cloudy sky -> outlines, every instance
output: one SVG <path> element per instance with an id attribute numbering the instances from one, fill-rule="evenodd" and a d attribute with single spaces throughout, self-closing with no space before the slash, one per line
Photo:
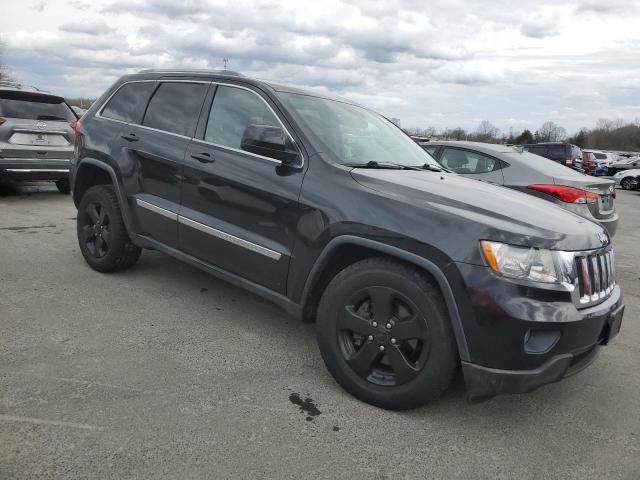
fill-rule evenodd
<path id="1" fill-rule="evenodd" d="M 315 0 L 2 0 L 2 26 L 0 32 L 6 51 L 4 61 L 20 80 L 69 96 L 97 96 L 120 75 L 150 67 L 221 68 L 223 56 L 229 58 L 229 68 L 259 78 L 330 91 L 376 109 L 390 117 L 400 118 L 404 127 L 462 127 L 474 130 L 480 121 L 487 118 L 503 131 L 537 128 L 546 120 L 554 120 L 571 133 L 584 126 L 592 127 L 599 118 L 640 119 L 640 0 L 511 1 L 501 0 Z"/>

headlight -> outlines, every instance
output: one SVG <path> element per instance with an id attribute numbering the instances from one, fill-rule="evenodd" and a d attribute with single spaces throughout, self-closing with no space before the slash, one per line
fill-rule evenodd
<path id="1" fill-rule="evenodd" d="M 552 252 L 549 250 L 513 246 L 497 242 L 487 241 L 481 241 L 481 248 L 488 266 L 496 273 L 509 278 L 519 279 L 545 283 L 559 283 Z"/>

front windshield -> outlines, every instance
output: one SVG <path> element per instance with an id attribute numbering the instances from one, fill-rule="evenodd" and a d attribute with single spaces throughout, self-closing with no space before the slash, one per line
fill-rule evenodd
<path id="1" fill-rule="evenodd" d="M 426 164 L 441 167 L 432 157 L 392 123 L 381 116 L 364 108 L 338 101 L 320 98 L 306 95 L 280 92 L 279 95 L 288 107 L 295 111 L 308 128 L 316 135 L 336 158 L 339 163 L 349 165 L 364 165 L 372 161 L 380 164 L 389 163 L 406 166 L 422 167 Z"/>

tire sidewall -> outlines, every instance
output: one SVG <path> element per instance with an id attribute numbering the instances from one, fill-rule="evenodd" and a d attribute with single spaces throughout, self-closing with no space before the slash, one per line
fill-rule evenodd
<path id="1" fill-rule="evenodd" d="M 356 397 L 384 408 L 400 409 L 414 407 L 441 395 L 451 382 L 452 373 L 457 369 L 457 353 L 448 317 L 440 294 L 417 272 L 410 268 L 390 262 L 391 268 L 378 265 L 360 269 L 348 269 L 335 277 L 326 290 L 320 303 L 316 327 L 318 340 L 322 356 L 328 368 L 338 382 Z M 344 359 L 338 340 L 337 322 L 341 310 L 356 292 L 370 285 L 386 286 L 401 292 L 409 298 L 416 306 L 427 327 L 428 356 L 422 369 L 415 378 L 405 384 L 389 387 L 373 384 L 364 379 L 351 369 Z"/>
<path id="2" fill-rule="evenodd" d="M 108 189 L 113 187 L 100 185 L 89 188 L 82 198 L 78 207 L 77 222 L 77 233 L 79 245 L 84 258 L 91 267 L 99 271 L 110 271 L 121 255 L 125 247 L 125 243 L 128 239 L 128 235 L 124 228 L 120 212 L 114 202 L 113 198 Z M 97 201 L 105 209 L 110 221 L 110 231 L 111 235 L 107 253 L 101 258 L 94 257 L 88 250 L 83 240 L 82 230 L 88 216 L 86 209 L 89 204 Z"/>

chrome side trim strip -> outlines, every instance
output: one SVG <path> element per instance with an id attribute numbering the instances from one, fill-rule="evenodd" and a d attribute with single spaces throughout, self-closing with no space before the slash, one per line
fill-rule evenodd
<path id="1" fill-rule="evenodd" d="M 195 221 L 183 216 L 179 216 L 178 222 L 190 227 L 233 244 L 252 251 L 265 256 L 274 260 L 278 260 L 282 257 L 280 253 L 256 244 L 219 230 Z"/>
<path id="2" fill-rule="evenodd" d="M 70 169 L 22 169 L 18 168 L 16 169 L 7 169 L 5 170 L 9 172 L 20 173 L 32 173 L 36 172 L 47 173 L 68 173 Z"/>
<path id="3" fill-rule="evenodd" d="M 174 221 L 178 221 L 178 214 L 145 201 L 140 199 L 136 199 L 136 204 L 141 207 L 158 214 L 168 218 Z"/>

